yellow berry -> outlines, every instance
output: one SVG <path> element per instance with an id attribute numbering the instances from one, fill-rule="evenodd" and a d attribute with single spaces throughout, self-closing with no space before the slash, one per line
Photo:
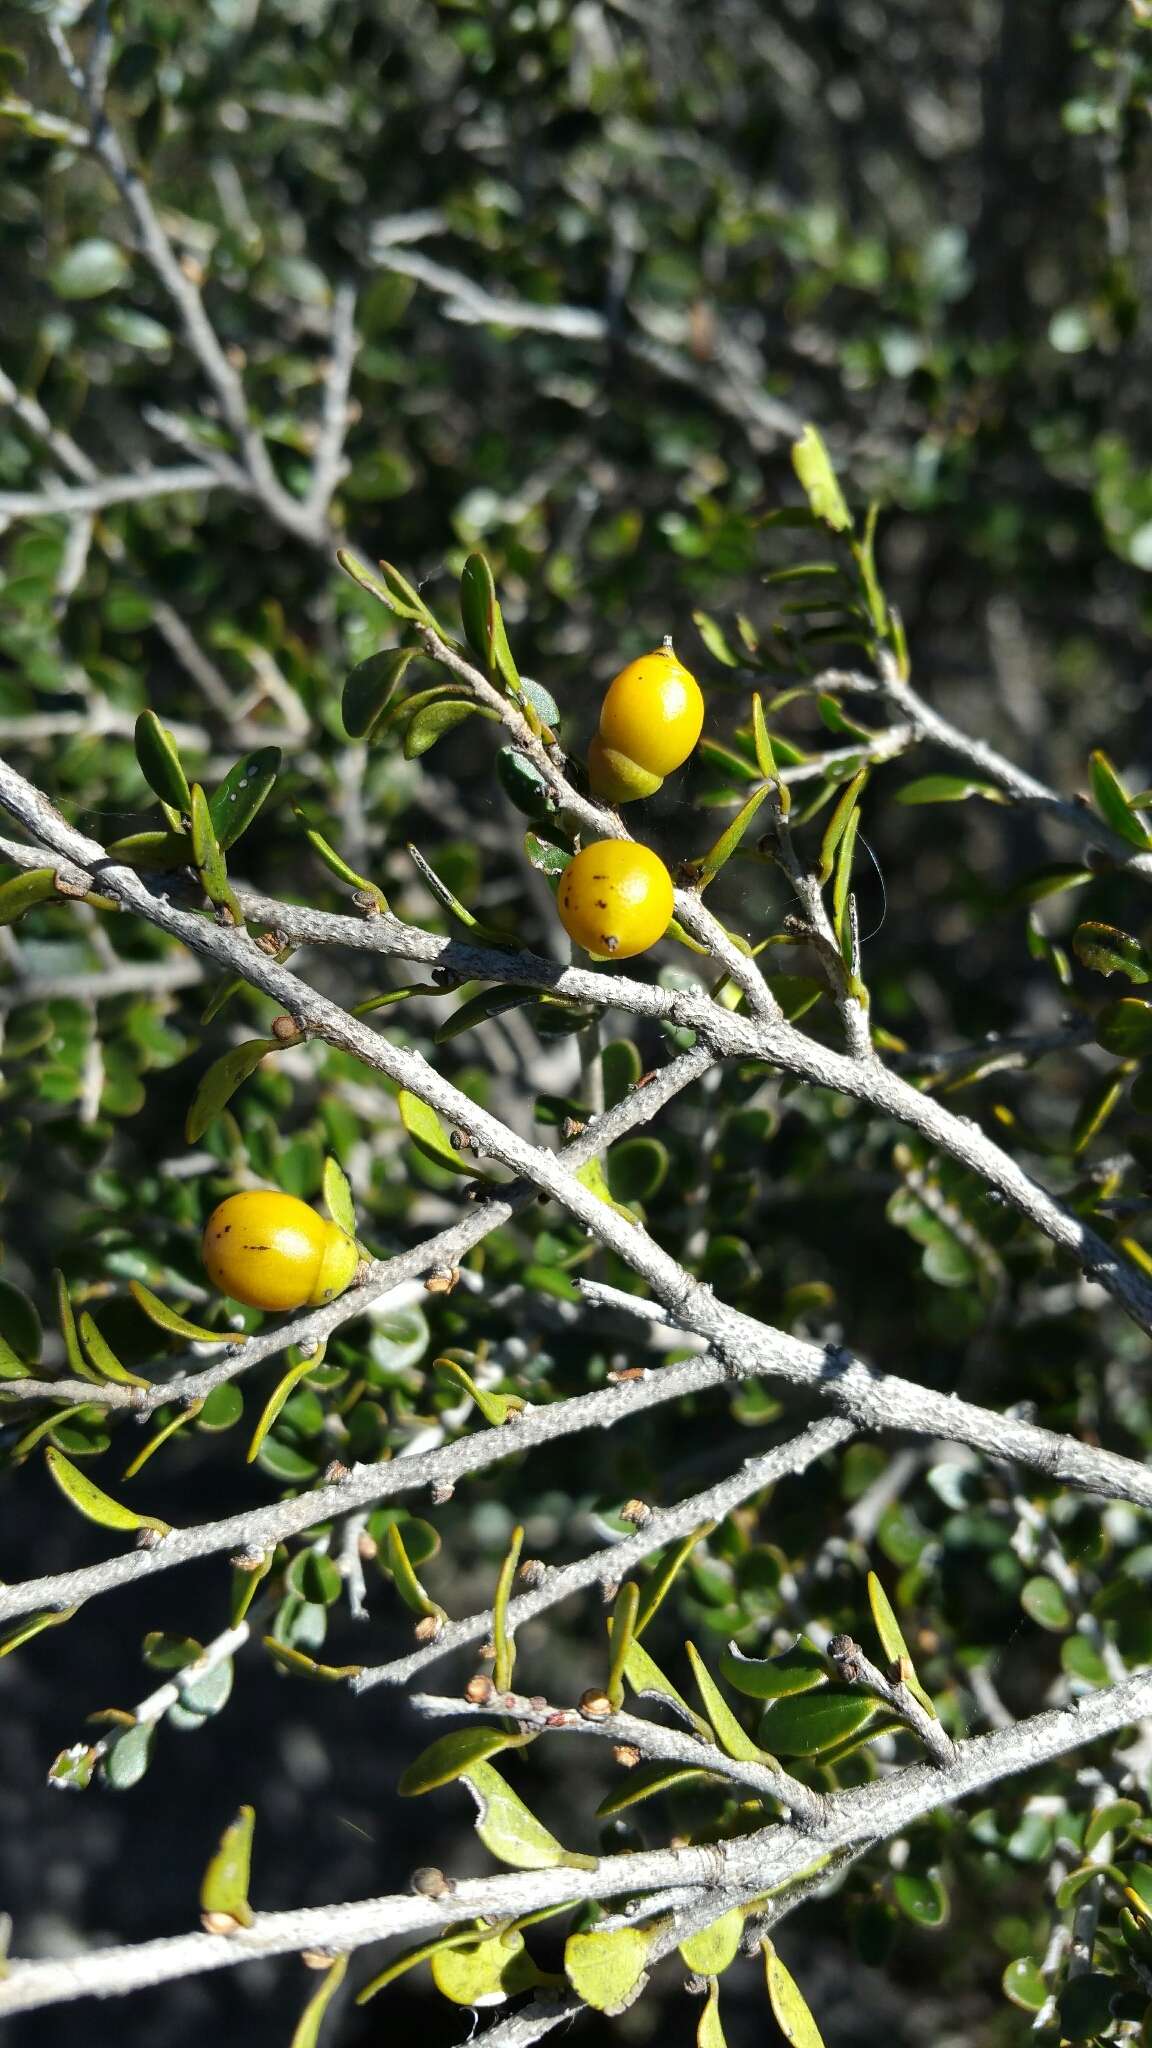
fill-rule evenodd
<path id="1" fill-rule="evenodd" d="M 672 917 L 674 904 L 672 880 L 661 859 L 648 848 L 630 840 L 599 840 L 581 850 L 563 871 L 558 890 L 558 909 L 564 928 L 575 943 L 594 954 L 622 960 L 644 952 L 662 937 Z"/>
<path id="2" fill-rule="evenodd" d="M 295 1197 L 276 1190 L 252 1190 L 232 1195 L 220 1203 L 210 1215 L 202 1237 L 202 1258 L 210 1281 L 221 1293 L 249 1306 L 273 1312 L 319 1305 L 343 1292 L 353 1279 L 360 1258 L 353 1238 Z"/>
<path id="3" fill-rule="evenodd" d="M 605 747 L 621 755 L 647 773 L 662 778 L 686 762 L 701 735 L 704 713 L 703 699 L 697 681 L 667 646 L 646 654 L 626 666 L 614 679 L 605 697 L 599 723 L 599 736 Z"/>
<path id="4" fill-rule="evenodd" d="M 597 734 L 590 743 L 588 753 L 589 782 L 593 794 L 608 803 L 619 804 L 652 795 L 662 784 L 664 777 L 649 772 L 624 755 L 606 746 L 601 737 Z"/>

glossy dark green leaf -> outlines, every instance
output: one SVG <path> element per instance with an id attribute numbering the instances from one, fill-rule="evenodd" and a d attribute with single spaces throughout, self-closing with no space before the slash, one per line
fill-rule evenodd
<path id="1" fill-rule="evenodd" d="M 497 715 L 488 708 L 480 706 L 470 699 L 449 697 L 427 705 L 418 711 L 407 726 L 403 746 L 405 758 L 414 760 L 429 751 L 445 736 L 470 717 L 483 716 L 492 719 Z"/>
<path id="2" fill-rule="evenodd" d="M 432 616 L 419 594 L 391 564 L 381 561 L 376 571 L 350 550 L 337 550 L 336 559 L 342 569 L 358 584 L 400 618 L 434 625 Z"/>
<path id="3" fill-rule="evenodd" d="M 1102 1972 L 1091 1972 L 1069 1980 L 1060 1993 L 1057 2002 L 1062 2037 L 1072 2042 L 1091 2041 L 1109 2028 L 1112 2020 L 1112 2003 L 1118 1991 L 1117 1978 Z"/>
<path id="4" fill-rule="evenodd" d="M 670 1164 L 670 1155 L 666 1146 L 658 1139 L 646 1137 L 632 1137 L 624 1140 L 611 1148 L 605 1158 L 604 1164 L 608 1186 L 615 1201 L 623 1203 L 647 1201 L 656 1194 L 666 1179 Z"/>
<path id="5" fill-rule="evenodd" d="M 557 805 L 541 772 L 526 756 L 512 746 L 499 749 L 496 760 L 497 773 L 506 794 L 519 811 L 528 818 L 541 821 L 555 812 Z"/>
<path id="6" fill-rule="evenodd" d="M 1090 755 L 1090 772 L 1093 796 L 1098 810 L 1112 830 L 1131 844 L 1143 850 L 1152 848 L 1152 838 L 1131 808 L 1128 794 L 1108 756 L 1100 749 Z"/>
<path id="7" fill-rule="evenodd" d="M 475 552 L 468 557 L 461 575 L 460 592 L 461 618 L 469 644 L 494 681 L 498 679 L 515 695 L 520 691 L 520 677 L 509 646 L 490 566 L 482 554 Z"/>
<path id="8" fill-rule="evenodd" d="M 748 1658 L 731 1643 L 721 1650 L 718 1661 L 719 1671 L 726 1680 L 745 1696 L 760 1700 L 782 1698 L 807 1693 L 824 1684 L 828 1677 L 828 1663 L 807 1639 L 801 1635 L 790 1649 L 776 1656 L 765 1659 Z"/>
<path id="9" fill-rule="evenodd" d="M 193 857 L 205 893 L 213 904 L 230 912 L 235 924 L 243 923 L 239 906 L 229 884 L 224 854 L 217 837 L 208 800 L 201 785 L 194 784 L 191 793 L 191 834 Z"/>
<path id="10" fill-rule="evenodd" d="M 1120 998 L 1105 1007 L 1097 1018 L 1096 1042 L 1105 1050 L 1124 1058 L 1142 1057 L 1152 1051 L 1152 1002 L 1134 996 Z"/>
<path id="11" fill-rule="evenodd" d="M 780 1699 L 762 1715 L 759 1733 L 764 1744 L 775 1754 L 790 1756 L 814 1756 L 847 1740 L 865 1728 L 877 1713 L 877 1702 L 854 1692 L 828 1685 L 817 1691 Z"/>
<path id="12" fill-rule="evenodd" d="M 418 650 L 409 646 L 397 649 L 383 651 L 369 657 L 354 668 L 345 681 L 341 703 L 343 723 L 349 736 L 356 739 L 371 739 Z"/>
<path id="13" fill-rule="evenodd" d="M 191 810 L 191 791 L 174 739 L 152 710 L 144 710 L 137 719 L 135 727 L 135 748 L 138 762 L 145 779 L 160 801 L 182 817 L 187 817 Z"/>
<path id="14" fill-rule="evenodd" d="M 269 796 L 279 775 L 282 757 L 280 748 L 270 747 L 253 752 L 235 763 L 209 801 L 209 810 L 218 844 L 223 849 L 230 848 L 248 828 Z"/>
<path id="15" fill-rule="evenodd" d="M 406 1797 L 419 1796 L 465 1775 L 476 1765 L 511 1747 L 522 1746 L 528 1737 L 495 1727 L 473 1727 L 459 1729 L 436 1740 L 417 1757 L 401 1774 L 397 1786 L 400 1795 Z"/>
<path id="16" fill-rule="evenodd" d="M 32 1300 L 20 1289 L 8 1281 L 0 1281 L 0 1337 L 9 1347 L 19 1360 L 28 1365 L 35 1365 L 41 1356 L 42 1330 L 39 1314 Z"/>
<path id="17" fill-rule="evenodd" d="M 189 1144 L 197 1143 L 243 1083 L 251 1076 L 267 1053 L 276 1049 L 280 1041 L 270 1038 L 247 1041 L 221 1055 L 201 1078 L 187 1114 L 184 1136 Z"/>
<path id="18" fill-rule="evenodd" d="M 496 985 L 480 992 L 467 1000 L 440 1025 L 435 1034 L 435 1043 L 443 1043 L 498 1016 L 535 1000 L 535 994 L 531 989 L 513 985 Z"/>

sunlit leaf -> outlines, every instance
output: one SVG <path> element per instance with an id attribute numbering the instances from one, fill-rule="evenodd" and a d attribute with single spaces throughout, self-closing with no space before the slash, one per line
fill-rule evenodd
<path id="1" fill-rule="evenodd" d="M 170 1533 L 171 1525 L 159 1518 L 142 1514 L 114 1500 L 58 1450 L 50 1446 L 45 1450 L 45 1459 L 50 1473 L 59 1488 L 84 1517 L 104 1527 L 126 1531 L 150 1529 L 162 1534 Z"/>

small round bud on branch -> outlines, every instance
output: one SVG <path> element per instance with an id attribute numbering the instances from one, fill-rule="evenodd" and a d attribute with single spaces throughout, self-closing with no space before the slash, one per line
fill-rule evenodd
<path id="1" fill-rule="evenodd" d="M 486 1706 L 495 1695 L 495 1688 L 492 1679 L 484 1674 L 476 1674 L 469 1680 L 464 1689 L 464 1697 L 471 1705 Z"/>
<path id="2" fill-rule="evenodd" d="M 611 1718 L 615 1710 L 607 1694 L 598 1688 L 590 1688 L 583 1693 L 578 1703 L 578 1711 L 584 1719 L 594 1721 L 603 1721 Z"/>
<path id="3" fill-rule="evenodd" d="M 649 1504 L 638 1498 L 631 1498 L 622 1505 L 619 1511 L 620 1518 L 638 1528 L 646 1526 L 652 1518 L 653 1510 Z"/>
<path id="4" fill-rule="evenodd" d="M 455 1883 L 436 1867 L 426 1866 L 414 1869 L 409 1881 L 410 1889 L 417 1895 L 433 1899 L 449 1896 L 455 1891 Z"/>

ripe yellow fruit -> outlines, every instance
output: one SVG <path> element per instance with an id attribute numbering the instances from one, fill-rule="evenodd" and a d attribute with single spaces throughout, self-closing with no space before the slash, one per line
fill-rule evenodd
<path id="1" fill-rule="evenodd" d="M 298 1198 L 276 1190 L 253 1190 L 232 1195 L 220 1203 L 210 1215 L 202 1236 L 202 1257 L 209 1279 L 218 1290 L 237 1302 L 268 1311 L 284 1311 L 319 1305 L 343 1292 L 354 1278 L 360 1257 L 353 1239 Z"/>
<path id="2" fill-rule="evenodd" d="M 602 705 L 598 734 L 589 748 L 589 774 L 593 793 L 617 804 L 654 793 L 666 775 L 686 762 L 701 735 L 704 713 L 703 697 L 694 677 L 677 659 L 669 643 L 629 663 L 612 681 Z"/>
<path id="3" fill-rule="evenodd" d="M 629 840 L 596 841 L 576 854 L 561 877 L 557 900 L 561 920 L 572 941 L 592 953 L 617 959 L 630 958 L 648 949 L 664 935 L 674 911 L 673 883 L 663 862 L 649 848 Z"/>

